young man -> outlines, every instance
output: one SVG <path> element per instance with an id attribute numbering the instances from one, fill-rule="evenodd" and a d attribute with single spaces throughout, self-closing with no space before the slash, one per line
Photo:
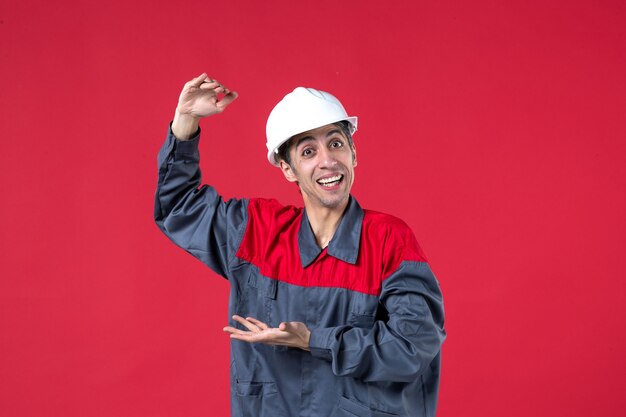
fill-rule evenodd
<path id="1" fill-rule="evenodd" d="M 440 289 L 412 232 L 404 222 L 391 216 L 362 209 L 350 194 L 357 159 L 352 137 L 357 124 L 334 96 L 317 90 L 298 87 L 275 106 L 267 122 L 268 161 L 281 169 L 286 179 L 299 185 L 305 209 L 281 205 L 274 200 L 250 199 L 224 201 L 211 186 L 201 185 L 198 147 L 200 119 L 222 112 L 238 95 L 203 73 L 183 87 L 169 134 L 159 154 L 159 176 L 155 207 L 155 221 L 168 237 L 232 283 L 228 310 L 233 319 L 224 329 L 231 337 L 231 407 L 233 416 L 299 416 L 303 417 L 350 416 L 434 416 L 438 394 L 441 344 L 445 338 L 443 305 Z"/>

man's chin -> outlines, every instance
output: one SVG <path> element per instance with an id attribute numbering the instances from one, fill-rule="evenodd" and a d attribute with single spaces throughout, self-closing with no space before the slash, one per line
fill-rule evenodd
<path id="1" fill-rule="evenodd" d="M 348 200 L 349 195 L 339 197 L 330 199 L 323 199 L 320 201 L 322 206 L 329 209 L 334 209 L 341 208 Z"/>

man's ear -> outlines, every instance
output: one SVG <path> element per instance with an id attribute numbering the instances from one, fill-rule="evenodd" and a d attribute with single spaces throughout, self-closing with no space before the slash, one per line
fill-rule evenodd
<path id="1" fill-rule="evenodd" d="M 356 153 L 356 149 L 353 145 L 352 149 L 353 159 L 353 167 L 356 167 L 357 165 L 357 158 Z"/>
<path id="2" fill-rule="evenodd" d="M 286 179 L 290 182 L 294 182 L 298 181 L 291 167 L 286 161 L 281 159 L 279 163 L 280 164 L 280 168 L 282 172 Z"/>

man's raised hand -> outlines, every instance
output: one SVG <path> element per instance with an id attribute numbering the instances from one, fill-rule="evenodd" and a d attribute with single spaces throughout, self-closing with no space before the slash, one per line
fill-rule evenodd
<path id="1" fill-rule="evenodd" d="M 237 93 L 228 89 L 216 80 L 212 79 L 205 72 L 185 84 L 181 92 L 174 119 L 172 126 L 172 131 L 177 138 L 181 140 L 186 140 L 196 133 L 200 119 L 209 116 L 220 113 L 231 103 L 237 98 Z"/>

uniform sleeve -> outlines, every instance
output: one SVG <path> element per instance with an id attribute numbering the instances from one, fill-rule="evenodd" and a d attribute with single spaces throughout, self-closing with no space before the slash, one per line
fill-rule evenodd
<path id="1" fill-rule="evenodd" d="M 333 372 L 338 376 L 348 376 L 368 381 L 412 382 L 422 374 L 438 354 L 445 338 L 443 302 L 439 285 L 427 263 L 418 261 L 404 261 L 383 283 L 380 300 L 388 316 L 383 320 L 377 320 L 371 328 L 344 326 L 316 329 L 312 330 L 310 341 L 311 352 L 314 356 L 331 361 Z"/>
<path id="2" fill-rule="evenodd" d="M 159 228 L 176 244 L 203 262 L 216 272 L 224 277 L 228 277 L 228 266 L 234 255 L 243 235 L 247 220 L 247 200 L 223 200 L 213 187 L 201 184 L 201 173 L 199 167 L 199 153 L 198 149 L 199 135 L 187 141 L 178 141 L 170 130 L 158 156 L 158 183 L 155 198 L 154 218 Z"/>

